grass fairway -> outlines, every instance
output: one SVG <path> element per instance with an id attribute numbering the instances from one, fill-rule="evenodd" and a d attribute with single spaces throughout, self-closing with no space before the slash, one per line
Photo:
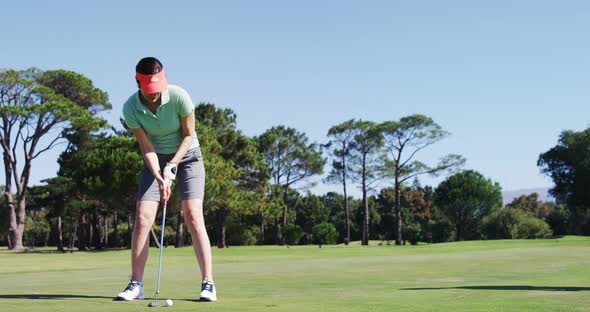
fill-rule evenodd
<path id="1" fill-rule="evenodd" d="M 220 300 L 216 303 L 196 303 L 199 276 L 191 247 L 179 249 L 169 248 L 164 250 L 163 274 L 160 297 L 174 299 L 173 308 L 147 308 L 148 300 L 129 302 L 114 302 L 111 298 L 127 284 L 129 273 L 129 250 L 59 254 L 43 252 L 16 254 L 0 250 L 0 311 L 144 311 L 158 309 L 181 311 L 468 311 L 590 311 L 590 237 L 568 237 L 554 240 L 485 241 L 397 247 L 328 246 L 320 249 L 315 246 L 278 247 L 274 246 L 252 247 L 232 247 L 224 250 L 214 249 L 215 279 Z M 153 298 L 157 265 L 157 249 L 152 249 L 144 279 L 147 297 Z"/>

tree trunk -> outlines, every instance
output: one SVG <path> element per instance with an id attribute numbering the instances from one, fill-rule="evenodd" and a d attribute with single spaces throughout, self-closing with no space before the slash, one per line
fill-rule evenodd
<path id="1" fill-rule="evenodd" d="M 273 223 L 275 223 L 275 227 L 274 236 L 275 244 L 278 245 L 279 245 L 279 241 L 280 223 L 278 219 Z"/>
<path id="2" fill-rule="evenodd" d="M 8 211 L 8 235 L 7 239 L 8 245 L 9 250 L 13 250 L 14 233 L 16 230 L 17 226 L 15 214 L 15 210 L 12 191 L 12 167 L 10 159 L 6 151 L 3 153 L 4 167 L 5 177 L 4 198 Z M 7 137 L 6 140 L 10 140 L 10 137 Z M 1 227 L 6 225 L 0 225 Z"/>
<path id="3" fill-rule="evenodd" d="M 368 245 L 369 243 L 369 211 L 367 195 L 366 187 L 363 183 L 363 191 L 362 189 L 363 197 L 363 226 L 362 241 L 362 245 Z"/>
<path id="4" fill-rule="evenodd" d="M 58 234 L 57 241 L 57 247 L 58 251 L 63 252 L 64 252 L 63 239 L 62 225 L 62 221 L 61 216 L 58 216 L 57 221 L 57 236 Z"/>
<path id="5" fill-rule="evenodd" d="M 284 200 L 285 209 L 284 209 L 282 225 L 281 230 L 281 240 L 280 245 L 285 245 L 286 243 L 286 233 L 288 213 L 288 207 L 287 203 L 288 197 L 288 184 L 286 184 L 285 187 L 284 196 L 283 200 Z"/>
<path id="6" fill-rule="evenodd" d="M 91 248 L 89 247 L 96 246 L 93 242 L 94 242 L 95 235 L 94 234 L 94 229 L 92 219 L 93 218 L 89 217 L 87 219 L 87 230 L 88 238 L 86 246 L 87 246 L 87 250 Z"/>
<path id="7" fill-rule="evenodd" d="M 130 212 L 127 216 L 128 229 L 127 234 L 127 241 L 128 245 L 125 247 L 131 248 L 132 244 L 132 235 L 134 224 L 132 228 L 131 216 L 132 217 Z"/>
<path id="8" fill-rule="evenodd" d="M 6 204 L 7 202 L 8 213 L 9 229 L 7 238 L 9 247 L 10 250 L 19 249 L 23 249 L 22 242 L 22 235 L 20 239 L 21 245 L 15 248 L 14 242 L 18 241 L 19 239 L 15 237 L 17 230 L 17 225 L 15 209 L 14 205 L 13 196 L 10 189 L 10 185 L 5 185 L 5 191 L 4 195 Z M 8 176 L 7 180 L 11 178 Z"/>
<path id="9" fill-rule="evenodd" d="M 113 240 L 111 243 L 112 247 L 120 247 L 118 243 L 119 242 L 118 223 L 118 215 L 115 211 L 113 218 Z"/>
<path id="10" fill-rule="evenodd" d="M 14 210 L 14 205 L 12 205 L 12 209 L 9 208 L 9 221 L 10 219 L 9 236 L 11 250 L 19 251 L 24 250 L 23 239 L 25 223 L 25 214 L 26 196 L 23 192 L 22 197 L 18 198 L 17 206 L 18 208 L 16 212 Z"/>
<path id="11" fill-rule="evenodd" d="M 226 236 L 225 238 L 226 230 L 226 222 L 227 212 L 222 209 L 217 212 L 218 232 L 218 238 L 217 247 L 220 248 L 225 248 L 226 246 Z"/>
<path id="12" fill-rule="evenodd" d="M 75 222 L 73 228 L 71 228 L 70 240 L 69 244 L 69 248 L 70 250 L 73 249 L 76 244 L 77 239 L 78 240 L 77 235 L 78 237 L 78 222 Z M 70 225 L 71 227 L 71 222 Z"/>
<path id="13" fill-rule="evenodd" d="M 79 232 L 77 241 L 78 243 L 78 249 L 81 250 L 86 250 L 88 249 L 89 237 L 91 236 L 89 233 L 89 229 L 86 214 L 82 214 L 80 217 L 80 225 L 78 228 L 78 232 Z"/>
<path id="14" fill-rule="evenodd" d="M 396 176 L 395 185 L 395 215 L 396 219 L 395 223 L 396 243 L 396 245 L 401 245 L 402 243 L 402 230 L 401 209 L 401 195 L 400 184 Z"/>
<path id="15" fill-rule="evenodd" d="M 264 244 L 265 230 L 265 216 L 264 212 L 261 212 L 261 216 L 260 233 L 260 244 Z"/>
<path id="16" fill-rule="evenodd" d="M 93 228 L 94 234 L 93 246 L 97 249 L 102 249 L 104 240 L 103 239 L 103 219 L 98 213 L 94 213 L 94 217 L 92 221 Z"/>
<path id="17" fill-rule="evenodd" d="M 108 245 L 109 240 L 108 239 L 108 217 L 106 216 L 104 217 L 103 228 L 104 226 L 103 231 L 103 248 L 106 248 Z"/>
<path id="18" fill-rule="evenodd" d="M 345 236 L 344 241 L 345 245 L 348 245 L 350 241 L 350 217 L 348 203 L 346 185 L 346 183 L 344 183 L 344 197 L 345 217 Z"/>
<path id="19" fill-rule="evenodd" d="M 347 196 L 346 179 L 346 157 L 345 153 L 342 153 L 342 161 L 343 167 L 342 171 L 343 187 L 344 198 L 345 218 L 345 236 L 344 241 L 345 245 L 348 245 L 350 241 L 350 218 L 349 213 Z M 343 146 L 343 151 L 345 148 L 345 146 Z"/>
<path id="20" fill-rule="evenodd" d="M 179 211 L 177 221 L 176 237 L 175 246 L 177 248 L 184 247 L 184 228 L 183 230 L 184 220 L 183 210 L 182 207 Z"/>
<path id="21" fill-rule="evenodd" d="M 153 228 L 150 231 L 152 239 L 154 242 L 157 248 L 158 248 L 162 247 L 160 246 L 159 239 L 155 232 Z"/>
<path id="22" fill-rule="evenodd" d="M 48 243 L 50 236 L 50 231 L 47 231 L 44 238 L 44 247 L 48 247 Z"/>

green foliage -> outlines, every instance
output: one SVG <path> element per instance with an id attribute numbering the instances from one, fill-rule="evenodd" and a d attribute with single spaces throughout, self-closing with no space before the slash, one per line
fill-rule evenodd
<path id="1" fill-rule="evenodd" d="M 355 134 L 356 136 L 355 120 L 351 119 L 338 125 L 331 127 L 328 132 L 328 136 L 331 140 L 323 147 L 328 150 L 331 157 L 333 158 L 332 167 L 325 180 L 328 183 L 342 183 L 344 186 L 345 179 L 349 179 L 349 165 L 346 163 L 350 160 L 351 152 L 354 144 L 353 142 Z"/>
<path id="2" fill-rule="evenodd" d="M 382 179 L 383 172 L 384 168 L 382 151 L 383 141 L 377 124 L 370 121 L 357 120 L 350 126 L 354 131 L 353 141 L 350 144 L 350 158 L 349 165 L 350 177 L 352 181 L 360 185 L 361 189 L 365 192 L 373 189 L 376 183 Z"/>
<path id="3" fill-rule="evenodd" d="M 14 184 L 16 188 L 16 196 L 21 202 L 17 204 L 16 219 L 17 227 L 10 230 L 16 232 L 21 231 L 25 222 L 22 218 L 26 211 L 26 194 L 31 173 L 32 161 L 40 155 L 52 149 L 59 143 L 71 138 L 76 129 L 83 129 L 87 133 L 94 131 L 106 126 L 106 121 L 101 118 L 96 117 L 97 112 L 110 108 L 107 94 L 93 86 L 91 80 L 79 74 L 69 71 L 61 70 L 43 71 L 32 68 L 24 71 L 6 70 L 0 70 L 0 139 L 4 157 L 5 172 L 10 179 L 14 178 Z M 18 249 L 22 247 L 22 243 L 15 234 L 11 243 L 11 248 Z M 7 183 L 7 191 L 12 193 L 11 184 Z M 22 168 L 18 168 L 17 164 L 22 164 Z"/>
<path id="4" fill-rule="evenodd" d="M 91 143 L 91 147 L 86 150 L 82 150 L 74 156 L 68 161 L 63 161 L 60 171 L 63 175 L 72 177 L 79 190 L 95 197 L 116 202 L 118 204 L 134 199 L 134 191 L 136 188 L 143 161 L 139 151 L 139 147 L 135 139 L 124 136 L 113 136 L 109 137 L 99 137 Z M 76 167 L 72 167 L 75 163 Z"/>
<path id="5" fill-rule="evenodd" d="M 446 218 L 439 219 L 434 219 L 429 222 L 428 227 L 428 237 L 427 241 L 434 243 L 442 243 L 452 241 L 456 235 L 454 231 L 454 227 L 452 223 Z"/>
<path id="6" fill-rule="evenodd" d="M 301 227 L 295 224 L 288 224 L 286 228 L 285 233 L 286 243 L 290 245 L 295 245 L 299 244 L 300 239 L 305 235 L 305 233 Z"/>
<path id="7" fill-rule="evenodd" d="M 37 212 L 32 215 L 27 215 L 25 221 L 25 234 L 23 238 L 26 246 L 33 248 L 36 246 L 40 246 L 45 245 L 45 243 L 48 239 L 51 228 L 46 218 L 46 212 Z"/>
<path id="8" fill-rule="evenodd" d="M 442 158 L 437 166 L 431 167 L 413 158 L 418 152 L 435 143 L 449 136 L 449 133 L 445 131 L 429 117 L 422 115 L 412 115 L 403 117 L 398 121 L 388 121 L 383 123 L 378 126 L 383 137 L 384 144 L 390 155 L 389 166 L 389 174 L 401 183 L 417 176 L 424 174 L 428 174 L 436 176 L 445 172 L 452 172 L 465 162 L 464 158 L 458 155 L 448 155 Z"/>
<path id="9" fill-rule="evenodd" d="M 422 238 L 422 227 L 417 223 L 410 223 L 406 222 L 404 228 L 403 226 L 402 235 L 403 239 L 408 241 L 413 245 L 417 245 L 417 244 Z"/>
<path id="10" fill-rule="evenodd" d="M 515 227 L 511 229 L 511 234 L 512 238 L 517 239 L 531 239 L 548 238 L 552 236 L 553 234 L 548 224 L 544 221 L 537 218 L 531 217 L 527 217 Z"/>
<path id="11" fill-rule="evenodd" d="M 520 209 L 515 209 L 505 208 L 503 209 L 499 209 L 483 219 L 481 226 L 481 232 L 484 238 L 489 239 L 522 239 L 547 238 L 551 236 L 552 232 L 548 224 L 545 222 Z"/>
<path id="12" fill-rule="evenodd" d="M 128 223 L 120 223 L 117 227 L 117 235 L 115 235 L 115 228 L 110 226 L 108 236 L 109 243 L 113 246 L 128 246 L 130 243 L 129 239 L 131 236 L 132 228 L 130 229 L 127 224 Z"/>
<path id="13" fill-rule="evenodd" d="M 263 156 L 258 152 L 256 142 L 236 129 L 236 115 L 232 110 L 216 108 L 212 103 L 202 103 L 195 108 L 196 127 L 203 153 L 205 169 L 207 173 L 205 185 L 205 208 L 216 215 L 217 229 L 225 227 L 227 215 L 250 215 L 265 209 L 263 197 L 267 188 L 270 170 L 263 160 Z M 218 246 L 224 246 L 226 242 L 218 242 Z"/>
<path id="14" fill-rule="evenodd" d="M 322 223 L 317 225 L 313 227 L 312 233 L 313 241 L 321 247 L 322 245 L 335 244 L 337 240 L 338 234 L 333 224 L 329 223 Z"/>
<path id="15" fill-rule="evenodd" d="M 281 125 L 269 129 L 256 139 L 259 152 L 264 155 L 264 159 L 267 165 L 271 168 L 273 183 L 277 185 L 282 185 L 287 188 L 293 184 L 303 180 L 311 176 L 323 173 L 323 167 L 326 161 L 323 157 L 316 143 L 308 143 L 309 140 L 306 135 L 292 128 L 286 127 Z"/>
<path id="16" fill-rule="evenodd" d="M 570 212 L 570 224 L 572 232 L 580 234 L 585 232 L 583 223 L 579 222 L 590 210 L 590 193 L 587 186 L 590 185 L 590 128 L 580 132 L 569 131 L 563 131 L 560 136 L 557 145 L 546 152 L 540 155 L 537 163 L 543 173 L 551 177 L 554 183 L 554 187 L 550 191 L 559 204 L 566 204 Z"/>
<path id="17" fill-rule="evenodd" d="M 432 145 L 450 135 L 445 131 L 429 117 L 419 114 L 403 117 L 398 121 L 388 121 L 381 124 L 378 127 L 383 138 L 385 148 L 389 153 L 389 158 L 385 160 L 387 171 L 387 176 L 393 178 L 395 190 L 400 190 L 402 184 L 410 179 L 426 174 L 437 176 L 446 172 L 451 173 L 464 164 L 465 159 L 458 155 L 450 154 L 441 158 L 438 164 L 434 166 L 430 166 L 413 158 L 417 153 Z M 396 244 L 401 244 L 403 233 L 402 226 L 403 222 L 395 222 L 395 228 Z M 401 214 L 402 200 L 395 202 L 395 213 L 397 219 L 402 220 Z"/>
<path id="18" fill-rule="evenodd" d="M 547 218 L 547 222 L 555 235 L 566 235 L 570 227 L 568 223 L 570 219 L 570 212 L 565 205 L 553 205 L 551 212 Z"/>
<path id="19" fill-rule="evenodd" d="M 523 195 L 519 197 L 512 200 L 506 207 L 512 209 L 519 209 L 526 212 L 535 217 L 544 220 L 551 214 L 552 208 L 549 204 L 544 203 L 538 200 L 539 195 L 537 193 L 533 193 L 529 195 Z"/>
<path id="20" fill-rule="evenodd" d="M 294 129 L 280 125 L 271 128 L 255 139 L 257 146 L 258 152 L 263 155 L 264 161 L 271 171 L 271 183 L 274 185 L 270 189 L 272 193 L 270 195 L 276 200 L 283 200 L 283 215 L 280 232 L 282 233 L 281 243 L 285 243 L 285 228 L 288 223 L 289 217 L 289 209 L 290 205 L 288 201 L 289 192 L 293 185 L 304 181 L 312 176 L 323 173 L 323 168 L 326 162 L 322 155 L 321 151 L 316 143 L 310 143 L 306 135 Z"/>
<path id="21" fill-rule="evenodd" d="M 485 178 L 479 173 L 471 170 L 467 170 L 456 174 L 448 178 L 444 182 L 440 183 L 435 192 L 435 204 L 446 216 L 453 224 L 456 230 L 456 240 L 470 239 L 477 238 L 479 234 L 477 230 L 482 218 L 502 205 L 502 201 L 501 188 L 499 184 Z"/>

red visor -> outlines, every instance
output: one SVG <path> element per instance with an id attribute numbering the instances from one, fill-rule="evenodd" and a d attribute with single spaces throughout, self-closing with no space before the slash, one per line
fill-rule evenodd
<path id="1" fill-rule="evenodd" d="M 167 88 L 168 84 L 166 79 L 164 70 L 163 70 L 156 74 L 146 75 L 136 72 L 136 78 L 139 82 L 141 90 L 146 94 L 150 94 L 162 92 Z"/>

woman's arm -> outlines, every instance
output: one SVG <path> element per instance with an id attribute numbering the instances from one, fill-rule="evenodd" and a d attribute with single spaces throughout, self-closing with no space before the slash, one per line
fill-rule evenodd
<path id="1" fill-rule="evenodd" d="M 130 129 L 135 136 L 139 143 L 141 153 L 149 170 L 150 170 L 154 177 L 158 182 L 160 188 L 160 192 L 163 198 L 167 198 L 169 188 L 165 187 L 165 183 L 163 178 L 161 174 L 161 169 L 159 165 L 158 157 L 153 146 L 148 137 L 144 129 L 140 127 L 141 128 L 132 128 Z"/>
<path id="2" fill-rule="evenodd" d="M 195 119 L 194 112 L 190 112 L 187 116 L 181 118 L 181 124 L 183 132 L 183 138 L 179 147 L 174 157 L 170 161 L 170 163 L 178 164 L 182 159 L 185 155 L 188 150 L 191 146 L 196 138 L 195 125 Z"/>

